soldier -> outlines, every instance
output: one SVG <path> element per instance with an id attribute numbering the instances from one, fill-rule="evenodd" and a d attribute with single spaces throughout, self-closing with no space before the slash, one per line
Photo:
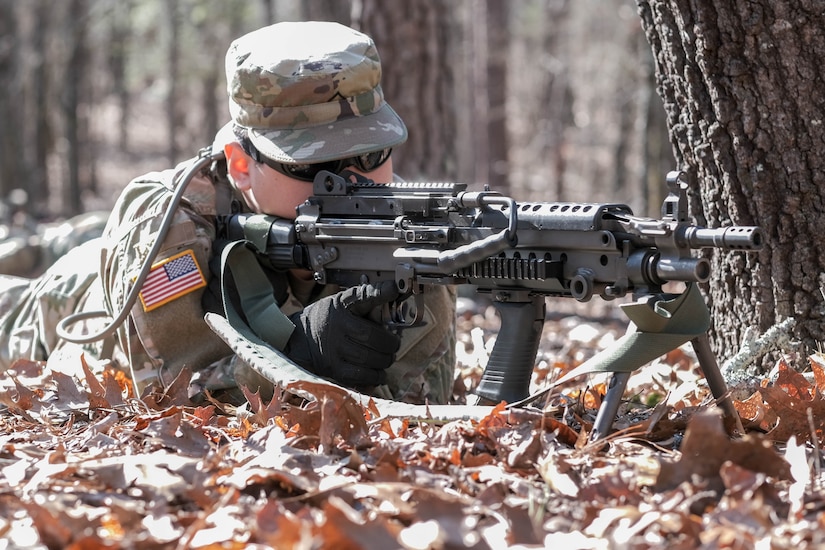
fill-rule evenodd
<path id="1" fill-rule="evenodd" d="M 380 183 L 394 181 L 391 151 L 407 139 L 406 126 L 382 96 L 380 57 L 370 37 L 334 22 L 283 22 L 251 32 L 232 43 L 225 58 L 231 120 L 217 135 L 211 150 L 225 153 L 178 188 L 190 162 L 164 172 L 153 172 L 130 182 L 118 199 L 101 238 L 91 241 L 64 257 L 37 280 L 0 280 L 0 363 L 6 367 L 17 358 L 65 360 L 79 349 L 56 336 L 55 327 L 69 313 L 101 308 L 116 319 L 120 311 L 129 307 L 127 321 L 117 324 L 116 336 L 81 345 L 83 353 L 127 367 L 139 394 L 152 383 L 169 384 L 184 367 L 192 368 L 194 389 L 229 390 L 241 383 L 253 390 L 271 390 L 205 325 L 204 311 L 222 312 L 222 285 L 234 285 L 228 294 L 235 296 L 245 288 L 242 276 L 216 278 L 224 245 L 215 229 L 217 216 L 243 210 L 294 219 L 295 207 L 311 195 L 314 175 L 321 170 L 349 170 Z M 424 329 L 406 332 L 400 337 L 366 317 L 370 309 L 396 297 L 395 285 L 341 289 L 316 284 L 305 271 L 278 272 L 263 268 L 278 307 L 272 317 L 285 318 L 271 344 L 307 370 L 355 388 L 368 388 L 377 395 L 414 402 L 447 403 L 453 385 L 455 292 L 443 286 L 428 294 L 425 305 L 430 318 Z M 135 279 L 148 264 L 148 275 L 133 306 L 129 302 Z M 166 212 L 177 190 L 184 189 L 181 202 L 168 217 Z M 156 255 L 152 255 L 161 230 L 167 231 Z M 86 329 L 97 330 L 92 320 Z"/>

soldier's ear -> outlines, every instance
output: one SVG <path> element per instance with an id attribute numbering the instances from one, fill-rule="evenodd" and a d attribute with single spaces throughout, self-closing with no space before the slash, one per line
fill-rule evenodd
<path id="1" fill-rule="evenodd" d="M 249 175 L 249 168 L 252 160 L 237 142 L 232 142 L 224 145 L 224 151 L 227 163 L 228 174 L 240 191 L 250 188 Z"/>

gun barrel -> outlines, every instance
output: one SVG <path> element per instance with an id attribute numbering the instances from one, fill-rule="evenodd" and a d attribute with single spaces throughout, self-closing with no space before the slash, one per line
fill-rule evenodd
<path id="1" fill-rule="evenodd" d="M 627 261 L 628 273 L 634 285 L 660 285 L 670 281 L 695 282 L 707 282 L 710 277 L 711 269 L 709 259 L 690 257 L 686 258 L 670 257 L 662 257 L 661 253 L 648 250 L 640 250 L 631 254 Z"/>
<path id="2" fill-rule="evenodd" d="M 685 258 L 681 259 L 659 258 L 655 263 L 655 272 L 657 277 L 664 281 L 685 281 L 706 282 L 709 280 L 711 270 L 709 261 L 704 258 Z"/>
<path id="3" fill-rule="evenodd" d="M 760 250 L 763 245 L 763 237 L 761 228 L 754 226 L 732 226 L 723 228 L 709 229 L 711 228 L 688 227 L 684 237 L 686 242 L 690 248 L 719 248 L 729 250 Z"/>

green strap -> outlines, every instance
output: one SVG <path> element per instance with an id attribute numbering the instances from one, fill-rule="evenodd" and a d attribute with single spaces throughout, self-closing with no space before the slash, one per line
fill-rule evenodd
<path id="1" fill-rule="evenodd" d="M 276 386 L 311 401 L 321 398 L 325 391 L 340 393 L 347 393 L 360 404 L 366 407 L 373 403 L 382 416 L 444 420 L 469 419 L 482 419 L 493 411 L 493 406 L 463 405 L 417 405 L 370 396 L 341 386 L 307 371 L 292 362 L 281 352 L 269 346 L 243 325 L 233 326 L 221 316 L 213 313 L 206 313 L 205 320 L 214 332 L 220 336 L 239 357 L 257 372 Z"/>
<path id="2" fill-rule="evenodd" d="M 294 329 L 294 325 L 278 306 L 273 294 L 273 289 L 256 258 L 254 253 L 247 245 L 247 241 L 236 241 L 227 245 L 222 251 L 221 260 L 222 299 L 227 320 L 234 326 L 245 326 L 242 316 L 237 312 L 227 292 L 227 269 L 230 269 L 240 300 L 240 307 L 252 331 L 263 340 L 280 350 L 284 349 Z"/>
<path id="3" fill-rule="evenodd" d="M 620 306 L 631 321 L 631 330 L 611 346 L 580 365 L 555 382 L 554 386 L 586 373 L 595 372 L 630 372 L 680 346 L 707 331 L 710 325 L 710 316 L 702 295 L 695 284 L 689 283 L 684 293 L 673 298 L 659 298 L 648 301 L 636 302 Z"/>

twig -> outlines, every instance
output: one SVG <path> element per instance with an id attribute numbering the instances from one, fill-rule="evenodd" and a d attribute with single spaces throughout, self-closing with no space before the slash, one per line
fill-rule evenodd
<path id="1" fill-rule="evenodd" d="M 755 360 L 771 350 L 780 348 L 788 344 L 791 339 L 791 332 L 795 324 L 795 318 L 788 318 L 770 328 L 760 337 L 753 339 L 746 338 L 737 354 L 725 361 L 721 369 L 723 376 L 728 384 L 733 384 L 744 381 L 758 373 L 749 372 L 753 369 L 746 368 Z"/>

